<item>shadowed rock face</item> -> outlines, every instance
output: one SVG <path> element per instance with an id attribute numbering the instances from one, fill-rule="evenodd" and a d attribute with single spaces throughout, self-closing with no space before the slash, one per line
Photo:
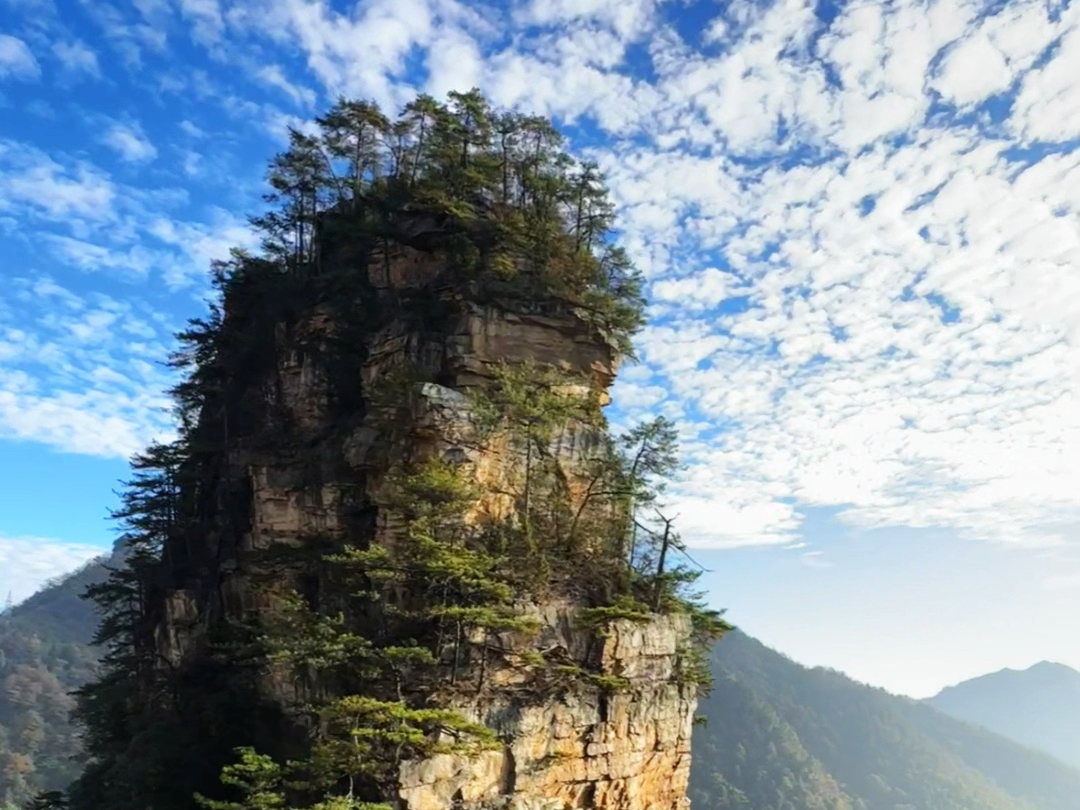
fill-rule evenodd
<path id="1" fill-rule="evenodd" d="M 249 422 L 261 426 L 262 437 L 237 436 L 230 441 L 218 490 L 210 499 L 204 535 L 184 538 L 165 558 L 173 562 L 158 613 L 156 635 L 159 652 L 174 667 L 198 667 L 208 653 L 205 628 L 260 605 L 261 596 L 248 579 L 244 559 L 251 550 L 275 544 L 301 545 L 310 537 L 332 537 L 352 543 L 393 542 L 393 524 L 372 502 L 390 459 L 444 455 L 468 464 L 485 492 L 497 491 L 499 481 L 514 474 L 509 455 L 470 446 L 469 388 L 489 384 L 494 363 L 531 360 L 558 366 L 581 380 L 582 391 L 605 395 L 617 368 L 614 353 L 572 310 L 524 311 L 486 296 L 482 301 L 440 286 L 440 259 L 407 248 L 370 264 L 369 293 L 377 299 L 370 321 L 354 340 L 355 377 L 347 382 L 352 410 L 341 410 L 340 381 L 329 380 L 318 354 L 341 336 L 332 312 L 316 310 L 275 329 L 277 361 L 250 400 L 259 403 Z M 572 600 L 526 606 L 543 628 L 538 638 L 498 640 L 504 653 L 473 695 L 454 695 L 449 704 L 497 731 L 503 747 L 474 757 L 443 755 L 405 765 L 400 775 L 400 802 L 408 810 L 465 809 L 550 810 L 601 808 L 608 810 L 677 810 L 686 808 L 695 687 L 679 683 L 678 670 L 690 628 L 684 617 L 658 615 L 643 623 L 615 621 L 603 633 L 579 627 Z M 407 363 L 423 378 L 414 386 L 408 446 L 392 446 L 371 416 L 371 398 L 395 368 Z M 568 663 L 589 664 L 592 672 L 624 679 L 616 691 L 588 684 L 557 692 L 537 686 L 537 672 L 516 651 L 561 650 Z M 568 423 L 551 444 L 570 486 L 596 444 L 592 428 Z M 484 496 L 476 508 L 494 514 L 509 507 L 495 496 Z M 285 704 L 291 697 L 269 678 L 263 688 Z"/>

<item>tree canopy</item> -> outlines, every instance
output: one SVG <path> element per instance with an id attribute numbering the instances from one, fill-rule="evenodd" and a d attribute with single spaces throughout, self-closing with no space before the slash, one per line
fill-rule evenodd
<path id="1" fill-rule="evenodd" d="M 632 352 L 629 338 L 642 324 L 641 282 L 626 254 L 613 240 L 615 209 L 596 163 L 574 159 L 564 148 L 563 137 L 547 118 L 494 109 L 480 91 L 450 92 L 446 104 L 421 94 L 393 120 L 371 102 L 342 100 L 316 121 L 314 132 L 291 131 L 289 148 L 273 160 L 268 173 L 270 210 L 251 220 L 262 234 L 263 253 L 276 266 L 306 277 L 334 272 L 332 246 L 340 240 L 378 245 L 392 242 L 445 251 L 454 258 L 459 278 L 489 283 L 528 300 L 560 299 L 586 313 L 621 352 Z M 430 224 L 417 231 L 415 218 L 421 213 Z"/>

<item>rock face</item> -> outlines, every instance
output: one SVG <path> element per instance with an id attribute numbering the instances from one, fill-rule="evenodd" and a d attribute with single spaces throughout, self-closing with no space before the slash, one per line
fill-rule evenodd
<path id="1" fill-rule="evenodd" d="M 351 543 L 392 542 L 393 526 L 372 499 L 392 455 L 460 457 L 488 485 L 508 474 L 506 459 L 490 448 L 480 453 L 470 442 L 469 389 L 488 384 L 495 363 L 533 361 L 557 366 L 580 380 L 581 390 L 604 400 L 615 373 L 616 356 L 577 312 L 556 307 L 541 311 L 469 294 L 440 283 L 444 260 L 408 248 L 369 262 L 363 330 L 344 331 L 338 315 L 324 307 L 297 313 L 290 323 L 274 323 L 275 363 L 253 375 L 247 416 L 219 426 L 204 414 L 203 433 L 228 437 L 214 488 L 200 493 L 208 518 L 199 534 L 179 538 L 166 549 L 166 581 L 154 632 L 159 654 L 174 667 L 194 666 L 207 653 L 206 628 L 258 607 L 262 598 L 244 564 L 252 550 L 280 544 L 298 546 L 318 538 L 347 539 Z M 599 679 L 554 693 L 535 688 L 535 674 L 521 656 L 487 674 L 486 686 L 471 696 L 455 699 L 454 708 L 496 730 L 503 747 L 471 757 L 444 754 L 404 765 L 399 779 L 402 810 L 566 810 L 583 807 L 610 810 L 675 810 L 686 807 L 695 687 L 680 682 L 679 671 L 690 629 L 683 616 L 654 615 L 649 621 L 618 620 L 601 629 L 580 626 L 577 605 L 563 601 L 525 607 L 535 614 L 542 632 L 526 644 L 533 650 L 560 650 L 568 663 L 588 663 Z M 375 419 L 376 401 L 397 370 L 408 365 L 418 377 L 410 383 L 409 445 L 393 444 Z M 582 425 L 567 425 L 552 442 L 569 481 L 588 457 L 596 438 Z M 331 379 L 321 358 L 345 345 L 349 361 L 340 379 Z M 478 506 L 492 514 L 502 508 L 496 497 Z"/>
<path id="2" fill-rule="evenodd" d="M 447 808 L 506 808 L 510 810 L 566 810 L 570 808 L 605 808 L 611 810 L 673 810 L 690 807 L 685 795 L 689 776 L 692 721 L 696 702 L 692 690 L 675 683 L 679 644 L 689 631 L 680 617 L 663 617 L 644 625 L 624 620 L 611 623 L 598 651 L 603 673 L 628 679 L 629 684 L 610 694 L 599 688 L 546 700 L 524 701 L 511 688 L 462 707 L 467 715 L 497 730 L 505 747 L 470 759 L 445 755 L 406 765 L 401 774 L 401 800 L 407 810 L 443 810 Z M 587 637 L 572 630 L 571 614 L 563 608 L 543 610 L 545 640 L 563 642 L 572 653 Z"/>

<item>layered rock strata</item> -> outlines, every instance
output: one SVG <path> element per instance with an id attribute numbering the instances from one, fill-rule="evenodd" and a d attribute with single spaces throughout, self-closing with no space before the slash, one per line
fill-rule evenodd
<path id="1" fill-rule="evenodd" d="M 166 583 L 155 630 L 158 653 L 173 668 L 194 667 L 207 652 L 207 628 L 257 607 L 261 596 L 249 579 L 245 561 L 254 549 L 334 537 L 360 545 L 387 539 L 387 521 L 372 496 L 394 455 L 458 454 L 485 484 L 508 474 L 506 457 L 470 444 L 469 389 L 488 384 L 495 364 L 528 361 L 558 366 L 603 400 L 615 374 L 616 354 L 570 306 L 529 307 L 500 301 L 497 295 L 472 295 L 442 281 L 446 263 L 441 257 L 403 248 L 368 263 L 361 329 L 344 330 L 338 313 L 323 306 L 293 314 L 289 321 L 273 324 L 274 364 L 254 377 L 245 416 L 221 425 L 204 414 L 203 434 L 223 437 L 223 460 L 195 508 L 209 515 L 197 534 L 188 534 L 166 549 Z M 531 688 L 533 676 L 525 659 L 509 654 L 475 695 L 454 699 L 456 709 L 496 730 L 502 747 L 474 757 L 445 755 L 406 764 L 400 775 L 400 806 L 405 810 L 566 810 L 583 807 L 610 810 L 673 810 L 685 808 L 695 687 L 680 683 L 679 669 L 690 628 L 683 617 L 658 615 L 645 622 L 618 620 L 599 630 L 580 627 L 574 603 L 530 604 L 542 631 L 527 643 L 533 650 L 558 650 L 570 661 L 589 665 L 591 672 L 618 680 L 620 687 L 585 684 L 553 693 Z M 410 446 L 393 446 L 375 419 L 374 401 L 395 370 L 407 365 L 413 372 Z M 553 441 L 554 451 L 571 479 L 596 443 L 587 427 L 568 424 Z M 327 373 L 326 353 L 341 352 L 344 341 L 350 361 L 339 379 Z"/>

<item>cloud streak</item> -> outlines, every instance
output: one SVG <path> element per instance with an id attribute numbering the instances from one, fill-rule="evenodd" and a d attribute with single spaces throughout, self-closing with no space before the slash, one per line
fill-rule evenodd
<path id="1" fill-rule="evenodd" d="M 119 154 L 124 161 L 135 163 L 144 163 L 154 159 L 157 155 L 157 150 L 142 132 L 140 127 L 131 125 L 113 122 L 102 135 L 102 142 Z"/>
<path id="2" fill-rule="evenodd" d="M 24 41 L 16 37 L 6 34 L 0 34 L 0 79 L 34 80 L 40 76 L 40 66 L 30 49 Z"/>

